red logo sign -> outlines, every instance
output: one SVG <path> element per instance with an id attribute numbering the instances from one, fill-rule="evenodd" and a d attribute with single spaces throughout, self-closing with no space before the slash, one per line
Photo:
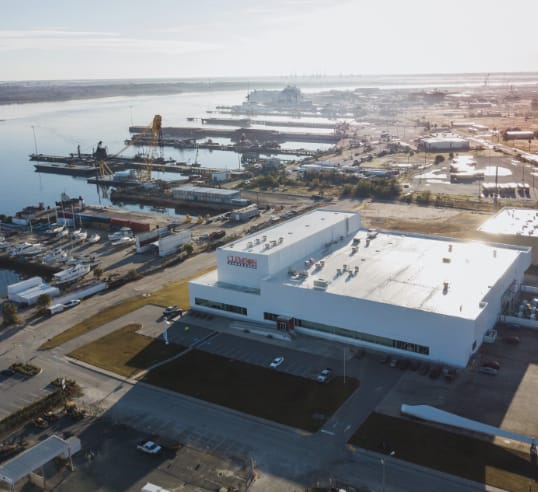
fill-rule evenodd
<path id="1" fill-rule="evenodd" d="M 246 257 L 236 256 L 231 255 L 227 257 L 227 263 L 230 265 L 239 266 L 241 267 L 257 269 L 257 263 L 255 259 L 250 258 Z"/>

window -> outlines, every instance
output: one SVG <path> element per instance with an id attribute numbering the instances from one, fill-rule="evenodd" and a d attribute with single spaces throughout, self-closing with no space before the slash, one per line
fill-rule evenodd
<path id="1" fill-rule="evenodd" d="M 374 344 L 397 348 L 398 349 L 425 355 L 429 355 L 429 347 L 416 344 L 404 341 L 394 340 L 389 338 L 342 328 L 305 320 L 295 319 L 295 326 L 301 326 L 305 328 L 354 339 Z"/>
<path id="2" fill-rule="evenodd" d="M 195 304 L 200 306 L 207 307 L 213 309 L 218 309 L 223 311 L 230 312 L 247 316 L 247 308 L 218 302 L 205 299 L 201 298 L 195 298 Z"/>

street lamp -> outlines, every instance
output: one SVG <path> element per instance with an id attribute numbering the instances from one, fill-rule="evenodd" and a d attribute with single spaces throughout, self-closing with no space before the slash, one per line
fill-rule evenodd
<path id="1" fill-rule="evenodd" d="M 166 346 L 167 345 L 169 344 L 168 333 L 168 327 L 169 327 L 171 323 L 167 320 L 165 318 L 164 323 L 163 334 L 163 338 Z"/>

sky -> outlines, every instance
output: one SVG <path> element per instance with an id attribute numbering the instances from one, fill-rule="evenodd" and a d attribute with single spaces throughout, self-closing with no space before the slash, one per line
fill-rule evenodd
<path id="1" fill-rule="evenodd" d="M 443 73 L 538 71 L 538 44 L 533 37 L 538 11 L 538 0 L 456 0 L 440 2 L 429 0 L 97 0 L 0 0 L 0 81 L 30 80 L 221 77 Z"/>

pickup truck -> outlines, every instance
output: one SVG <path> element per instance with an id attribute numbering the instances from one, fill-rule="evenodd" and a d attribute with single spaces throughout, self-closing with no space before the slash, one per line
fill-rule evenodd
<path id="1" fill-rule="evenodd" d="M 159 453 L 162 449 L 159 445 L 152 441 L 143 441 L 137 444 L 137 449 L 145 453 L 154 455 Z"/>

